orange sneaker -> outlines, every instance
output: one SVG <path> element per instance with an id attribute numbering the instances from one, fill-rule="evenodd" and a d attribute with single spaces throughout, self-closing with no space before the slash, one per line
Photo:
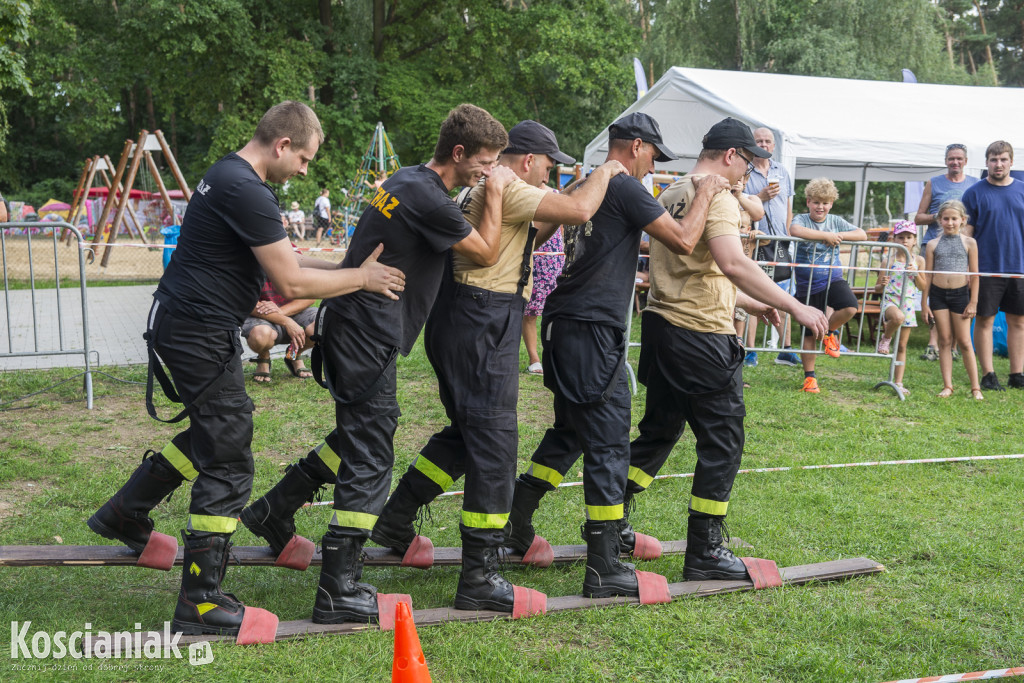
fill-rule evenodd
<path id="1" fill-rule="evenodd" d="M 815 377 L 805 377 L 803 385 L 801 389 L 802 392 L 811 393 L 820 393 L 820 389 L 818 385 L 817 381 Z"/>
<path id="2" fill-rule="evenodd" d="M 823 344 L 825 352 L 830 356 L 834 358 L 840 358 L 840 344 L 837 333 L 831 332 L 824 337 Z"/>

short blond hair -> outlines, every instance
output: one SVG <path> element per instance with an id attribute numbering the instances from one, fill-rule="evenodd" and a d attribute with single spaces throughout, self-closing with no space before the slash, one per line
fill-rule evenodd
<path id="1" fill-rule="evenodd" d="M 315 138 L 318 146 L 324 139 L 324 134 L 317 116 L 309 106 L 300 102 L 289 100 L 272 107 L 263 115 L 252 138 L 265 147 L 271 145 L 277 140 L 286 137 L 290 138 L 293 149 L 309 150 Z"/>
<path id="2" fill-rule="evenodd" d="M 807 183 L 805 190 L 805 198 L 809 200 L 816 199 L 831 202 L 835 202 L 838 198 L 838 191 L 833 181 L 827 178 L 816 178 Z"/>

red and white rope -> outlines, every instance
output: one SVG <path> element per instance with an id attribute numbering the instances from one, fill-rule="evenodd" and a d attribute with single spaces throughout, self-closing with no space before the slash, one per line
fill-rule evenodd
<path id="1" fill-rule="evenodd" d="M 736 474 L 748 474 L 782 472 L 804 470 L 816 470 L 860 467 L 947 463 L 1024 459 L 1024 454 L 1009 454 L 1005 455 L 967 456 L 944 458 L 934 458 L 880 461 L 869 461 L 850 463 L 814 465 L 787 467 L 779 467 L 740 469 Z M 692 478 L 695 473 L 672 474 L 658 475 L 653 478 L 659 480 L 678 478 Z M 584 485 L 582 481 L 559 483 L 558 488 L 576 487 Z M 438 496 L 456 496 L 463 495 L 465 491 L 450 491 L 443 493 Z M 306 505 L 329 505 L 334 503 L 326 501 Z"/>
<path id="2" fill-rule="evenodd" d="M 944 675 L 910 679 L 902 679 L 898 681 L 891 681 L 887 683 L 953 683 L 961 681 L 989 680 L 1001 678 L 1020 676 L 1024 675 L 1024 667 L 1012 667 L 1014 668 L 999 669 L 966 673 Z"/>

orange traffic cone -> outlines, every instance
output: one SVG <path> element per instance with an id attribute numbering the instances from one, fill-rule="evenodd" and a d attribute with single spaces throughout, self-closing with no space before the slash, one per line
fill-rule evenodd
<path id="1" fill-rule="evenodd" d="M 431 683 L 432 679 L 429 673 L 409 606 L 404 601 L 396 604 L 395 623 L 394 656 L 392 674 L 392 683 Z"/>

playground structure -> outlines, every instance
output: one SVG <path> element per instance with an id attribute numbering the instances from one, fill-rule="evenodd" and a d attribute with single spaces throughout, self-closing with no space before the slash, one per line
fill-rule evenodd
<path id="1" fill-rule="evenodd" d="M 333 236 L 333 241 L 337 244 L 346 243 L 363 211 L 372 199 L 377 187 L 388 177 L 401 167 L 400 161 L 392 146 L 382 123 L 378 121 L 371 141 L 361 160 L 361 164 L 354 179 L 350 181 L 345 189 L 345 198 L 342 204 L 340 220 L 332 220 L 332 229 L 337 231 Z"/>
<path id="2" fill-rule="evenodd" d="M 171 193 L 178 194 L 187 203 L 191 197 L 191 192 L 161 131 L 157 130 L 152 133 L 142 130 L 137 141 L 126 140 L 116 169 L 107 155 L 87 159 L 73 197 L 68 222 L 76 226 L 90 195 L 105 194 L 106 198 L 98 219 L 91 223 L 96 227 L 91 242 L 94 248 L 89 260 L 102 253 L 101 266 L 105 268 L 109 262 L 112 250 L 98 246 L 102 243 L 108 245 L 115 243 L 123 221 L 128 233 L 145 244 L 150 243 L 143 223 L 132 206 L 131 200 L 147 194 L 134 189 L 134 185 L 143 161 L 149 175 L 154 181 L 165 214 L 173 221 L 178 214 Z M 177 185 L 177 191 L 167 189 L 153 156 L 153 151 L 162 153 Z M 65 240 L 70 240 L 70 233 L 65 231 Z M 103 183 L 94 188 L 97 178 Z"/>

